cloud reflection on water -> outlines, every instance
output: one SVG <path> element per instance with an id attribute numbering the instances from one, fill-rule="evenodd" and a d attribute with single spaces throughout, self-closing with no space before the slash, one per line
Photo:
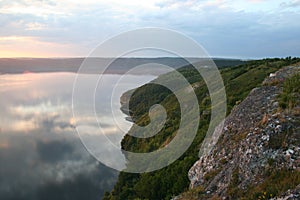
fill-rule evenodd
<path id="1" fill-rule="evenodd" d="M 1 95 L 0 104 L 1 109 L 0 124 L 0 199 L 93 199 L 100 198 L 105 190 L 110 190 L 116 180 L 117 172 L 104 166 L 89 155 L 81 143 L 74 128 L 75 123 L 72 114 L 71 106 L 72 90 L 75 74 L 69 73 L 43 73 L 37 74 L 0 75 L 0 91 Z M 96 92 L 96 98 L 100 103 L 96 105 L 96 110 L 107 111 L 108 113 L 112 102 L 113 109 L 118 109 L 119 115 L 115 116 L 124 120 L 125 129 L 130 127 L 130 123 L 125 121 L 124 116 L 119 109 L 119 97 L 125 91 L 147 82 L 155 77 L 151 76 L 141 76 L 135 79 L 134 84 L 124 84 L 111 101 L 106 95 L 111 93 L 113 79 L 118 79 L 121 75 L 104 75 L 106 91 Z M 120 145 L 120 140 L 123 136 L 119 128 L 115 127 L 112 119 L 106 116 L 99 116 L 103 130 L 109 135 L 115 145 Z M 86 134 L 94 134 L 96 139 L 100 138 L 95 134 L 99 129 L 98 124 L 90 123 L 94 121 L 91 116 L 80 120 L 84 121 Z M 88 75 L 93 79 L 98 75 Z M 107 155 L 108 159 L 114 155 Z"/>

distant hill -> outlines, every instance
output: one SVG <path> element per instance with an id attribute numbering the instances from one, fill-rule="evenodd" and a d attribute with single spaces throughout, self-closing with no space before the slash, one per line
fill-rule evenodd
<path id="1" fill-rule="evenodd" d="M 0 73 L 2 74 L 32 72 L 38 73 L 45 72 L 77 72 L 80 66 L 85 59 L 86 58 L 0 58 Z M 146 64 L 152 63 L 156 63 L 166 65 L 175 69 L 179 68 L 188 64 L 184 59 L 181 58 L 164 57 L 160 58 L 119 58 L 115 60 L 109 67 L 109 69 L 104 73 L 113 74 L 123 74 L 136 66 Z M 83 73 L 93 73 L 98 72 L 99 67 L 103 69 L 106 64 L 110 59 L 106 58 L 88 58 L 88 69 Z M 237 59 L 231 59 L 215 58 L 213 59 L 218 67 L 233 66 L 239 65 L 244 63 L 244 61 Z M 161 74 L 165 72 L 158 69 L 154 70 L 146 72 L 155 75 Z M 204 58 L 190 58 L 194 62 L 202 62 L 208 59 Z"/>

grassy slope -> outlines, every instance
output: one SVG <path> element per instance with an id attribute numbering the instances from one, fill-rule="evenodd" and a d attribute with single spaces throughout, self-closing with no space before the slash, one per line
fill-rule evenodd
<path id="1" fill-rule="evenodd" d="M 199 148 L 207 130 L 210 116 L 209 111 L 210 99 L 207 94 L 207 89 L 200 75 L 189 67 L 185 67 L 179 70 L 189 81 L 191 84 L 196 83 L 202 86 L 197 88 L 195 91 L 198 97 L 200 109 L 204 111 L 201 116 L 201 120 L 197 134 L 190 148 L 176 161 L 170 165 L 160 170 L 151 173 L 133 174 L 121 172 L 117 183 L 111 193 L 106 193 L 104 199 L 169 199 L 173 196 L 187 190 L 189 185 L 189 181 L 187 177 L 187 173 L 190 168 L 198 158 L 198 154 Z M 134 152 L 148 152 L 162 147 L 169 141 L 170 141 L 176 132 L 180 118 L 179 104 L 174 96 L 171 92 L 164 88 L 153 84 L 146 84 L 138 89 L 133 95 L 130 104 L 131 113 L 136 123 L 140 125 L 145 125 L 150 121 L 147 114 L 149 108 L 154 104 L 159 103 L 165 106 L 167 109 L 168 116 L 166 124 L 159 134 L 149 139 L 139 139 L 126 135 L 122 142 L 123 149 Z M 257 61 L 250 61 L 243 65 L 235 67 L 222 69 L 221 72 L 226 90 L 227 94 L 228 114 L 234 105 L 245 98 L 252 89 L 260 85 L 264 79 L 269 73 L 277 71 L 281 67 L 300 61 L 299 59 L 266 59 Z M 165 79 L 172 77 L 171 73 L 158 77 Z"/>

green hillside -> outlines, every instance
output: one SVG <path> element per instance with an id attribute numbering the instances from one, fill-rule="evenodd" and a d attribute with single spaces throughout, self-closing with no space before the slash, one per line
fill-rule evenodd
<path id="1" fill-rule="evenodd" d="M 199 149 L 208 128 L 210 117 L 210 100 L 206 85 L 198 72 L 190 66 L 186 66 L 177 70 L 193 85 L 197 85 L 195 92 L 197 96 L 201 112 L 200 115 L 200 122 L 197 134 L 192 144 L 186 152 L 176 161 L 167 167 L 151 173 L 135 174 L 121 172 L 118 181 L 113 189 L 110 193 L 106 193 L 104 199 L 147 199 L 151 200 L 164 199 L 169 199 L 187 190 L 190 182 L 187 176 L 188 171 L 198 158 Z M 126 135 L 122 141 L 122 149 L 133 152 L 150 152 L 163 147 L 174 137 L 179 126 L 180 116 L 180 110 L 179 103 L 169 89 L 150 83 L 137 89 L 133 94 L 129 104 L 131 115 L 136 124 L 144 126 L 149 123 L 148 111 L 151 106 L 155 104 L 160 104 L 165 107 L 168 115 L 166 123 L 163 129 L 153 137 L 145 139 L 141 139 Z M 291 65 L 300 62 L 300 59 L 288 57 L 284 59 L 268 59 L 249 61 L 244 64 L 239 66 L 223 68 L 220 70 L 224 83 L 227 95 L 227 113 L 230 113 L 232 108 L 246 97 L 252 89 L 260 85 L 265 78 L 271 73 L 276 71 L 284 66 Z M 173 72 L 161 76 L 157 79 L 172 81 Z M 134 132 L 134 129 L 129 130 Z"/>

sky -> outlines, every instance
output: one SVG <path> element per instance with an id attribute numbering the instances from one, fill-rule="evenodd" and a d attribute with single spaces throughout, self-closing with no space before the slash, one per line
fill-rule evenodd
<path id="1" fill-rule="evenodd" d="M 117 34 L 139 28 L 152 27 L 171 29 L 182 33 L 196 41 L 205 48 L 209 55 L 213 57 L 254 58 L 296 56 L 300 56 L 300 0 L 176 0 L 154 0 L 150 1 L 126 0 L 84 0 L 0 0 L 0 57 L 86 57 L 99 44 Z"/>

